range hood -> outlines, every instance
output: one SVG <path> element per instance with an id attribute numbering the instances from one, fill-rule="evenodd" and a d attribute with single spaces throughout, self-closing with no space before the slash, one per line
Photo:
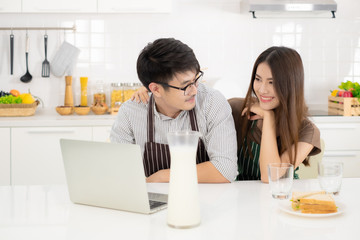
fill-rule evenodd
<path id="1" fill-rule="evenodd" d="M 249 5 L 250 9 L 249 10 L 253 15 L 254 19 L 256 17 L 255 13 L 264 12 L 323 12 L 331 12 L 333 18 L 335 18 L 335 13 L 337 10 L 337 3 L 333 0 L 249 0 Z"/>

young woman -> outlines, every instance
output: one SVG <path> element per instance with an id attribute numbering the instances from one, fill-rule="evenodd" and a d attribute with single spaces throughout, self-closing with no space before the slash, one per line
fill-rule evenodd
<path id="1" fill-rule="evenodd" d="M 320 153 L 320 133 L 318 129 L 307 117 L 307 107 L 304 100 L 304 73 L 302 61 L 300 56 L 295 50 L 284 47 L 271 47 L 260 54 L 254 65 L 249 88 L 245 99 L 237 98 L 233 98 L 229 100 L 232 110 L 237 132 L 238 146 L 238 180 L 260 180 L 264 182 L 268 182 L 267 164 L 272 163 L 289 163 L 293 164 L 295 169 L 303 162 L 308 166 L 308 156 Z M 296 172 L 294 177 L 297 178 Z"/>
<path id="2" fill-rule="evenodd" d="M 238 152 L 238 173 L 237 180 L 260 180 L 264 182 L 268 182 L 267 164 L 272 163 L 289 163 L 293 164 L 295 170 L 302 163 L 308 166 L 308 156 L 315 155 L 320 153 L 320 133 L 318 129 L 307 117 L 307 108 L 304 98 L 304 71 L 302 61 L 300 56 L 295 50 L 285 47 L 271 47 L 260 54 L 255 62 L 248 91 L 245 98 L 233 98 L 228 100 L 231 106 L 237 132 Z M 133 100 L 146 102 L 148 98 L 146 90 L 141 90 L 133 95 Z M 296 170 L 293 177 L 297 178 Z"/>

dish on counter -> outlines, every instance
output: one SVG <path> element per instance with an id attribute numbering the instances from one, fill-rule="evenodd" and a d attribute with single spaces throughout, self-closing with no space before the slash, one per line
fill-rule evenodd
<path id="1" fill-rule="evenodd" d="M 97 105 L 91 107 L 92 112 L 96 114 L 97 115 L 101 115 L 106 113 L 108 109 L 108 107 L 105 103 L 103 106 Z"/>
<path id="2" fill-rule="evenodd" d="M 56 106 L 56 110 L 58 114 L 63 115 L 69 115 L 74 113 L 74 107 L 72 106 L 58 106 L 57 108 Z"/>
<path id="3" fill-rule="evenodd" d="M 345 205 L 337 201 L 336 204 L 338 208 L 336 213 L 327 213 L 315 214 L 305 213 L 301 213 L 301 211 L 297 211 L 293 210 L 291 206 L 291 202 L 287 201 L 281 201 L 278 206 L 280 207 L 278 208 L 284 212 L 297 216 L 312 218 L 330 217 L 342 214 L 345 210 Z"/>
<path id="4" fill-rule="evenodd" d="M 75 106 L 74 109 L 75 109 L 75 113 L 79 115 L 87 115 L 90 111 L 90 107 L 88 106 Z"/>

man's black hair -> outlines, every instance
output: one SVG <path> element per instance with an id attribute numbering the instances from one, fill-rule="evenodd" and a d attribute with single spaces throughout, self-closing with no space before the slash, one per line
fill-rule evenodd
<path id="1" fill-rule="evenodd" d="M 138 77 L 144 86 L 149 90 L 148 86 L 151 82 L 164 83 L 168 83 L 176 73 L 180 73 L 188 71 L 192 71 L 196 73 L 200 72 L 200 66 L 192 49 L 180 41 L 173 38 L 162 38 L 156 40 L 152 43 L 149 43 L 141 52 L 137 61 L 137 71 Z"/>

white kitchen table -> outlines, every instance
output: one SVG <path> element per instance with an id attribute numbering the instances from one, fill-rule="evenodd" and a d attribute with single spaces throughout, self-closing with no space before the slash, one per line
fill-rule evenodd
<path id="1" fill-rule="evenodd" d="M 307 240 L 312 239 L 321 240 L 360 239 L 360 210 L 359 206 L 360 190 L 360 178 L 348 178 L 343 180 L 341 191 L 335 200 L 345 206 L 343 214 L 330 217 L 317 218 L 294 216 L 279 209 L 279 202 L 287 201 L 290 206 L 290 200 L 273 200 L 269 192 L 269 185 L 256 181 L 244 181 L 227 184 L 200 184 L 199 188 L 202 220 L 200 226 L 190 229 L 174 229 L 166 225 L 167 209 L 151 215 L 146 215 L 88 206 L 70 203 L 66 186 L 40 186 L 36 185 L 28 186 L 0 186 L 0 240 L 17 239 L 32 239 L 36 240 L 49 239 L 88 239 L 177 239 L 181 240 L 222 239 L 228 240 L 235 239 L 282 239 L 287 240 L 296 239 Z M 293 190 L 319 190 L 319 185 L 316 179 L 309 180 L 295 180 Z M 148 189 L 155 192 L 168 193 L 168 184 L 159 184 L 148 184 Z"/>

